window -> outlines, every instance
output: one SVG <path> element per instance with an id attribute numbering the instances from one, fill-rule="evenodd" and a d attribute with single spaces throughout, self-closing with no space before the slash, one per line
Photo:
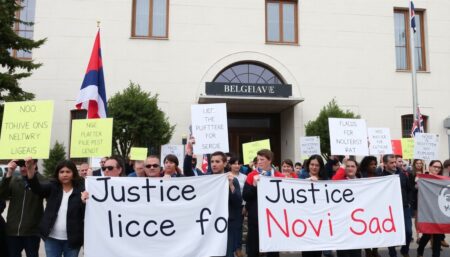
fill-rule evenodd
<path id="1" fill-rule="evenodd" d="M 241 63 L 236 63 L 229 66 L 220 72 L 213 81 L 215 82 L 236 83 L 266 84 L 277 84 L 279 85 L 284 84 L 282 78 L 269 68 L 258 63 L 254 63 L 240 62 Z"/>
<path id="2" fill-rule="evenodd" d="M 16 17 L 20 19 L 21 21 L 26 22 L 34 22 L 35 18 L 35 10 L 36 0 L 23 0 L 19 2 L 23 8 L 16 12 Z M 14 31 L 20 36 L 24 38 L 33 39 L 33 25 L 25 24 L 17 22 L 14 25 Z M 24 59 L 32 59 L 32 53 L 27 51 L 21 50 L 10 50 L 12 56 L 17 58 Z"/>
<path id="3" fill-rule="evenodd" d="M 410 29 L 409 9 L 394 9 L 395 38 L 396 58 L 396 70 L 411 70 L 410 45 Z M 416 32 L 414 35 L 414 42 L 415 46 L 414 53 L 415 63 L 415 67 L 417 71 L 425 71 L 426 67 L 424 31 L 424 11 L 415 9 L 415 14 Z"/>
<path id="4" fill-rule="evenodd" d="M 277 1 L 267 0 L 266 3 L 266 42 L 271 43 L 283 43 L 294 44 L 298 43 L 298 34 L 297 1 L 287 0 L 281 0 Z"/>
<path id="5" fill-rule="evenodd" d="M 411 136 L 411 132 L 413 124 L 413 114 L 409 114 L 405 115 L 402 115 L 401 118 L 402 136 L 402 138 L 410 138 Z M 424 128 L 424 132 L 428 132 L 427 127 L 428 116 L 422 114 Z"/>
<path id="6" fill-rule="evenodd" d="M 133 0 L 132 31 L 132 37 L 145 38 L 159 38 L 164 39 L 168 38 L 168 18 L 169 0 Z"/>

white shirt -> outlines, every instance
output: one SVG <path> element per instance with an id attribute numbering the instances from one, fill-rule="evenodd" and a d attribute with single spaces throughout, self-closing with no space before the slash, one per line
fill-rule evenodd
<path id="1" fill-rule="evenodd" d="M 69 190 L 71 191 L 66 192 L 65 193 L 63 189 L 63 195 L 60 207 L 57 216 L 55 223 L 49 235 L 49 237 L 60 240 L 66 240 L 68 239 L 67 234 L 67 217 L 68 201 L 69 197 L 72 193 L 73 189 Z"/>

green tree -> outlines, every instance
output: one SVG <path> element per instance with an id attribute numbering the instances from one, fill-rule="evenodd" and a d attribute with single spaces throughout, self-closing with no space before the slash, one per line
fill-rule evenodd
<path id="1" fill-rule="evenodd" d="M 348 110 L 345 111 L 340 108 L 334 99 L 321 109 L 318 117 L 314 120 L 309 121 L 305 126 L 306 136 L 320 136 L 320 145 L 322 154 L 325 159 L 328 159 L 330 152 L 330 146 L 329 127 L 328 118 L 360 118 L 360 116 L 353 113 Z"/>
<path id="2" fill-rule="evenodd" d="M 43 162 L 44 174 L 46 177 L 52 177 L 56 167 L 59 162 L 65 160 L 66 158 L 66 154 L 65 149 L 63 144 L 56 141 L 52 149 L 51 149 L 49 154 L 49 158 L 44 160 Z"/>
<path id="3" fill-rule="evenodd" d="M 20 79 L 28 77 L 32 74 L 32 70 L 39 68 L 42 64 L 36 63 L 31 59 L 20 59 L 15 57 L 10 53 L 20 51 L 30 53 L 34 49 L 40 47 L 45 41 L 46 39 L 36 40 L 25 38 L 17 34 L 14 28 L 17 24 L 22 28 L 30 29 L 34 24 L 31 22 L 23 21 L 15 17 L 16 13 L 23 8 L 21 5 L 23 1 L 0 1 L 0 64 L 2 68 L 0 70 L 0 101 L 18 101 L 31 100 L 34 98 L 34 94 L 25 91 L 20 87 L 19 82 Z M 3 105 L 0 105 L 0 123 L 3 116 Z"/>
<path id="4" fill-rule="evenodd" d="M 158 107 L 158 94 L 152 96 L 150 92 L 146 92 L 142 90 L 139 84 L 130 82 L 129 86 L 122 92 L 118 92 L 108 100 L 108 116 L 113 118 L 113 149 L 115 153 L 120 155 L 125 159 L 129 155 L 131 147 L 143 147 L 159 149 L 161 145 L 168 143 L 172 137 L 175 127 L 170 124 L 165 114 Z"/>

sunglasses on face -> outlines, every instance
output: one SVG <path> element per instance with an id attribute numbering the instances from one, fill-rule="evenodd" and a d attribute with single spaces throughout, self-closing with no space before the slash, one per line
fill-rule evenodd
<path id="1" fill-rule="evenodd" d="M 101 168 L 103 170 L 101 171 L 109 170 L 107 171 L 111 171 L 116 167 L 112 166 L 105 166 Z"/>
<path id="2" fill-rule="evenodd" d="M 144 166 L 149 169 L 152 168 L 157 168 L 160 166 L 157 164 L 148 164 Z"/>

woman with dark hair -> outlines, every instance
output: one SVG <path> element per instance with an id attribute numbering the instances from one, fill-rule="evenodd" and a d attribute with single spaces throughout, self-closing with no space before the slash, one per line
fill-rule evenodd
<path id="1" fill-rule="evenodd" d="M 246 211 L 245 208 L 245 202 L 242 202 L 241 208 L 238 217 L 236 224 L 237 228 L 235 231 L 233 246 L 233 252 L 237 257 L 241 257 L 243 256 L 242 249 L 242 239 L 244 215 Z M 240 192 L 243 192 L 243 188 L 247 177 L 246 175 L 240 172 L 241 166 L 239 162 L 239 158 L 232 156 L 228 162 L 229 165 L 231 170 L 230 171 L 233 176 L 238 180 L 240 188 Z"/>
<path id="2" fill-rule="evenodd" d="M 377 158 L 374 156 L 365 156 L 361 161 L 360 166 L 358 170 L 358 175 L 362 178 L 367 178 L 380 176 L 376 173 L 377 163 Z"/>
<path id="3" fill-rule="evenodd" d="M 68 160 L 61 161 L 57 166 L 55 170 L 50 183 L 41 184 L 35 175 L 36 171 L 33 169 L 32 160 L 26 160 L 27 174 L 31 189 L 35 193 L 47 199 L 47 204 L 40 225 L 40 233 L 45 242 L 46 257 L 77 257 L 83 242 L 84 214 L 85 206 L 81 200 L 81 193 L 83 190 L 80 177 L 76 167 L 72 161 Z"/>
<path id="4" fill-rule="evenodd" d="M 417 250 L 417 255 L 418 257 L 422 257 L 423 255 L 425 246 L 426 246 L 431 238 L 432 238 L 432 257 L 439 257 L 440 255 L 441 246 L 441 242 L 445 237 L 445 235 L 441 234 L 423 234 L 419 241 L 419 244 Z M 434 175 L 442 175 L 443 169 L 443 165 L 441 161 L 437 160 L 431 160 L 429 166 L 429 174 Z"/>
<path id="5" fill-rule="evenodd" d="M 281 166 L 281 171 L 284 177 L 289 178 L 298 178 L 297 174 L 296 174 L 292 160 L 288 159 L 284 159 Z"/>
<path id="6" fill-rule="evenodd" d="M 179 167 L 178 168 L 179 163 L 178 159 L 175 155 L 171 154 L 167 154 L 169 155 L 166 155 L 163 162 L 164 164 L 164 169 L 162 173 L 162 176 L 165 177 L 179 177 L 183 176 Z"/>
<path id="7" fill-rule="evenodd" d="M 410 181 L 411 185 L 414 185 L 413 189 L 412 206 L 414 221 L 416 229 L 416 241 L 418 245 L 420 241 L 420 234 L 418 233 L 417 226 L 417 212 L 418 192 L 418 187 L 417 182 L 418 178 L 417 174 L 425 174 L 425 166 L 422 160 L 418 159 L 414 159 L 411 168 L 411 172 Z"/>

